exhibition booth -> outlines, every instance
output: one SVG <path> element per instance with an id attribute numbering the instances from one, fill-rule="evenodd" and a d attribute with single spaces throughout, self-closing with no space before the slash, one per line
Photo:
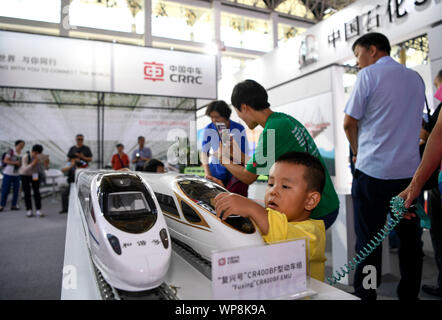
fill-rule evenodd
<path id="1" fill-rule="evenodd" d="M 272 110 L 289 114 L 303 123 L 314 139 L 330 173 L 340 201 L 339 215 L 331 230 L 333 270 L 338 270 L 354 256 L 353 212 L 350 189 L 352 177 L 349 167 L 349 146 L 343 129 L 344 107 L 355 81 L 357 70 L 353 63 L 351 46 L 356 38 L 370 31 L 383 32 L 394 45 L 425 37 L 428 47 L 425 63 L 412 66 L 424 79 L 428 99 L 433 107 L 433 77 L 442 67 L 442 1 L 415 1 L 359 0 L 272 51 L 251 62 L 238 73 L 217 78 L 217 56 L 96 41 L 4 31 L 0 31 L 0 126 L 2 130 L 0 149 L 7 149 L 19 136 L 28 145 L 43 144 L 54 168 L 65 167 L 67 150 L 74 144 L 75 135 L 81 133 L 94 155 L 89 170 L 78 170 L 75 182 L 71 184 L 63 270 L 62 299 L 181 299 L 185 300 L 232 299 L 358 299 L 352 295 L 307 276 L 309 264 L 305 239 L 278 244 L 281 248 L 273 247 L 280 258 L 267 254 L 259 234 L 253 227 L 239 227 L 237 222 L 214 221 L 213 197 L 199 199 L 218 187 L 195 176 L 168 173 L 163 176 L 126 172 L 98 171 L 107 167 L 118 143 L 125 145 L 125 152 L 130 155 L 137 146 L 137 136 L 144 136 L 155 157 L 168 162 L 169 167 L 178 170 L 180 164 L 198 166 L 198 136 L 211 119 L 204 114 L 207 103 L 212 100 L 223 100 L 229 103 L 233 85 L 245 79 L 254 79 L 267 89 Z M 139 258 L 133 249 L 162 249 L 161 253 L 155 253 L 155 261 L 167 258 L 160 281 L 153 290 L 150 286 L 132 290 L 114 279 L 131 268 L 115 263 L 116 277 L 113 272 L 111 255 L 127 254 L 137 272 L 144 276 L 154 263 L 150 258 Z M 154 217 L 146 230 L 155 231 L 155 237 L 144 239 L 137 232 L 129 231 L 126 241 L 116 234 L 125 228 L 119 221 L 128 206 L 131 213 L 146 210 Z M 236 236 L 253 233 L 259 241 L 236 246 L 220 237 L 206 255 L 200 245 L 209 243 L 216 234 Z M 263 200 L 266 184 L 257 181 L 251 186 L 249 196 L 256 200 Z M 254 270 L 276 270 L 273 279 L 267 271 L 248 282 L 245 276 Z M 260 130 L 247 131 L 251 149 L 256 146 Z M 384 245 L 383 274 L 389 271 L 388 245 Z M 116 185 L 132 184 L 144 189 L 130 189 L 131 195 Z M 350 285 L 353 277 L 351 272 L 340 283 Z M 192 191 L 186 191 L 186 184 L 203 184 Z M 100 243 L 105 244 L 109 257 L 104 256 Z M 257 259 L 245 252 L 252 249 L 263 250 L 253 253 Z M 181 223 L 191 231 L 178 231 Z M 231 120 L 239 120 L 233 111 Z"/>
<path id="2" fill-rule="evenodd" d="M 380 32 L 388 37 L 393 48 L 398 51 L 398 56 L 405 53 L 411 40 L 424 38 L 416 49 L 422 48 L 424 58 L 407 66 L 418 72 L 425 82 L 427 99 L 431 110 L 436 107 L 433 81 L 438 71 L 442 69 L 442 3 L 435 1 L 417 1 L 359 0 L 323 21 L 309 28 L 304 34 L 297 36 L 273 51 L 249 63 L 238 73 L 229 77 L 223 77 L 219 84 L 218 98 L 229 102 L 232 90 L 235 84 L 246 79 L 254 79 L 266 88 L 272 110 L 290 114 L 304 124 L 314 139 L 326 164 L 340 199 L 340 211 L 337 220 L 332 227 L 333 269 L 338 270 L 355 255 L 354 248 L 355 240 L 351 194 L 351 185 L 352 179 L 349 160 L 349 144 L 343 129 L 344 108 L 355 82 L 357 70 L 351 46 L 357 38 L 368 32 Z M 383 274 L 390 273 L 390 268 L 387 239 L 383 248 Z M 349 276 L 339 281 L 344 284 L 351 284 L 353 277 L 351 272 Z M 198 119 L 202 119 L 203 110 L 201 110 Z M 422 109 L 424 114 L 425 109 L 423 104 Z"/>

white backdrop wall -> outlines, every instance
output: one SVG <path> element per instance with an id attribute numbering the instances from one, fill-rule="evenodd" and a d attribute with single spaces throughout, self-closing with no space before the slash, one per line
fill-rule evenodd
<path id="1" fill-rule="evenodd" d="M 0 31 L 0 86 L 77 90 L 183 97 L 209 99 L 216 98 L 217 94 L 216 60 L 214 56 L 103 42 L 4 31 Z"/>
<path id="2" fill-rule="evenodd" d="M 30 150 L 33 144 L 39 143 L 43 145 L 45 154 L 50 155 L 51 167 L 60 168 L 64 166 L 67 159 L 66 155 L 70 147 L 75 144 L 75 135 L 81 132 L 85 137 L 85 144 L 89 146 L 94 156 L 91 165 L 95 169 L 98 165 L 98 115 L 96 106 L 61 104 L 49 104 L 51 100 L 47 90 L 6 89 L 2 88 L 0 92 L 0 97 L 3 102 L 0 102 L 0 151 L 3 152 L 14 145 L 14 141 L 21 139 L 26 142 L 25 150 Z M 116 151 L 115 145 L 122 142 L 125 146 L 125 151 L 130 157 L 132 152 L 137 146 L 137 137 L 141 135 L 146 137 L 146 146 L 151 148 L 154 157 L 163 160 L 167 160 L 167 150 L 175 141 L 173 136 L 167 136 L 179 129 L 183 135 L 190 136 L 190 131 L 195 118 L 195 111 L 191 110 L 165 110 L 158 107 L 153 108 L 135 107 L 114 107 L 104 106 L 104 136 L 100 139 L 103 149 L 103 165 L 110 164 L 112 156 Z M 36 103 L 4 102 L 13 100 L 17 95 L 20 101 L 38 101 L 47 100 L 48 104 L 43 102 Z M 194 99 L 187 99 L 188 108 L 193 107 Z M 157 97 L 157 104 L 162 105 Z M 170 105 L 169 108 L 173 108 L 177 105 Z M 169 102 L 180 101 L 173 99 Z M 68 95 L 75 96 L 75 92 Z M 164 99 L 166 105 L 168 99 Z"/>

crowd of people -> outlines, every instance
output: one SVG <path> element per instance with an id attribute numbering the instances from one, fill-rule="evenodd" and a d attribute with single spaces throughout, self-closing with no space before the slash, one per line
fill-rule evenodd
<path id="1" fill-rule="evenodd" d="M 322 281 L 324 277 L 325 247 L 325 231 L 332 226 L 338 215 L 340 203 L 327 168 L 315 142 L 305 126 L 292 116 L 271 110 L 266 89 L 255 80 L 246 80 L 237 84 L 232 91 L 231 104 L 239 117 L 251 130 L 259 126 L 263 128 L 254 152 L 250 158 L 248 141 L 244 126 L 230 119 L 232 110 L 224 100 L 213 101 L 207 107 L 206 114 L 212 122 L 204 128 L 200 157 L 206 178 L 225 187 L 229 192 L 220 194 L 214 199 L 217 216 L 223 220 L 233 214 L 251 218 L 257 226 L 264 240 L 269 243 L 300 237 L 309 239 L 310 276 Z M 405 205 L 408 209 L 425 188 L 425 182 L 438 173 L 442 163 L 442 123 L 439 105 L 426 121 L 422 122 L 425 99 L 425 84 L 417 73 L 390 58 L 391 47 L 388 39 L 380 33 L 369 33 L 355 40 L 352 49 L 360 69 L 354 88 L 346 105 L 343 127 L 350 146 L 353 178 L 352 193 L 356 239 L 355 250 L 359 252 L 383 228 L 390 210 L 389 203 L 394 196 L 399 195 L 405 200 Z M 27 214 L 32 217 L 31 188 L 33 189 L 37 216 L 42 216 L 38 175 L 43 161 L 41 157 L 44 147 L 35 144 L 27 155 L 23 154 L 24 141 L 17 140 L 14 148 L 6 154 L 0 211 L 4 209 L 10 188 L 14 189 L 11 210 L 17 210 L 19 183 L 23 184 Z M 419 297 L 423 266 L 422 231 L 418 216 L 409 213 L 395 228 L 400 242 L 398 251 L 401 277 L 397 289 L 398 299 L 415 300 Z M 118 143 L 111 162 L 113 170 L 129 170 L 131 164 L 135 171 L 164 172 L 164 163 L 152 157 L 152 152 L 145 144 L 145 137 L 138 136 L 138 145 L 130 158 L 124 151 L 124 144 Z M 441 196 L 442 176 L 439 172 L 438 182 L 429 189 L 431 193 L 430 215 L 432 224 L 431 233 L 439 274 L 437 286 L 424 286 L 423 291 L 442 297 L 442 227 Z M 354 279 L 354 294 L 364 300 L 377 299 L 377 290 L 364 285 L 364 268 L 368 265 L 375 266 L 377 288 L 381 284 L 382 246 L 378 246 L 356 269 Z M 75 145 L 71 147 L 67 155 L 68 161 L 63 170 L 70 185 L 74 180 L 76 168 L 86 168 L 93 158 L 90 148 L 83 143 L 84 136 L 78 133 Z M 248 198 L 248 188 L 260 175 L 269 176 L 263 206 Z M 442 101 L 442 69 L 435 79 L 436 97 Z M 62 192 L 62 214 L 68 211 L 69 187 Z M 425 144 L 422 160 L 419 152 L 419 143 Z"/>
<path id="2" fill-rule="evenodd" d="M 12 188 L 12 193 L 11 210 L 16 211 L 21 209 L 18 205 L 20 186 L 23 191 L 27 217 L 45 217 L 41 210 L 41 199 L 40 188 L 41 184 L 45 179 L 45 172 L 49 167 L 50 162 L 48 155 L 43 154 L 43 146 L 39 144 L 33 145 L 30 151 L 23 152 L 26 143 L 22 140 L 17 140 L 14 147 L 3 154 L 2 161 L 2 171 L 3 177 L 1 193 L 0 212 L 4 210 L 7 202 L 8 196 Z M 61 172 L 66 176 L 67 185 L 61 185 L 61 192 L 62 208 L 59 214 L 68 213 L 70 184 L 75 181 L 75 172 L 77 168 L 87 168 L 93 159 L 93 155 L 90 147 L 84 144 L 84 134 L 77 134 L 75 138 L 76 144 L 69 149 L 67 155 L 67 163 L 61 168 Z M 152 153 L 150 148 L 144 147 L 145 138 L 141 136 L 137 138 L 139 147 L 134 151 L 131 161 L 134 165 L 135 171 L 158 172 L 164 172 L 165 165 L 160 161 L 152 158 Z M 129 170 L 130 164 L 128 155 L 124 153 L 124 145 L 120 143 L 116 145 L 117 152 L 112 157 L 111 163 L 114 170 Z M 32 201 L 33 194 L 35 210 L 33 210 Z"/>

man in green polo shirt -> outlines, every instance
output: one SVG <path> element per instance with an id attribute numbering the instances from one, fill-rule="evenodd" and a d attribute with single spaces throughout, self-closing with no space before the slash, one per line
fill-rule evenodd
<path id="1" fill-rule="evenodd" d="M 328 171 L 315 143 L 313 139 L 305 127 L 298 121 L 292 117 L 286 114 L 272 111 L 268 102 L 268 96 L 266 91 L 258 82 L 251 80 L 246 80 L 239 83 L 234 87 L 231 98 L 232 105 L 234 106 L 238 115 L 247 125 L 251 130 L 260 125 L 265 128 L 260 136 L 255 152 L 245 167 L 240 165 L 222 160 L 224 166 L 238 179 L 247 184 L 251 184 L 257 179 L 259 175 L 268 175 L 270 168 L 276 160 L 282 155 L 290 151 L 307 152 L 320 160 L 326 172 L 326 181 L 320 202 L 309 217 L 313 219 L 323 219 L 326 229 L 330 227 L 336 219 L 339 209 L 339 201 Z"/>

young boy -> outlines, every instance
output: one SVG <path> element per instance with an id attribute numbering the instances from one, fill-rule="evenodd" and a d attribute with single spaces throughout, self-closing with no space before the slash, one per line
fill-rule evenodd
<path id="1" fill-rule="evenodd" d="M 310 154 L 302 152 L 290 152 L 279 157 L 270 170 L 268 184 L 265 195 L 265 209 L 254 201 L 236 194 L 228 193 L 219 194 L 215 199 L 215 204 L 217 216 L 224 220 L 231 215 L 238 215 L 251 218 L 259 229 L 265 242 L 269 243 L 302 237 L 307 237 L 309 241 L 310 276 L 320 281 L 324 281 L 325 243 L 325 228 L 323 220 L 314 220 L 309 218 L 312 211 L 319 203 L 325 182 L 325 171 L 319 160 Z"/>

